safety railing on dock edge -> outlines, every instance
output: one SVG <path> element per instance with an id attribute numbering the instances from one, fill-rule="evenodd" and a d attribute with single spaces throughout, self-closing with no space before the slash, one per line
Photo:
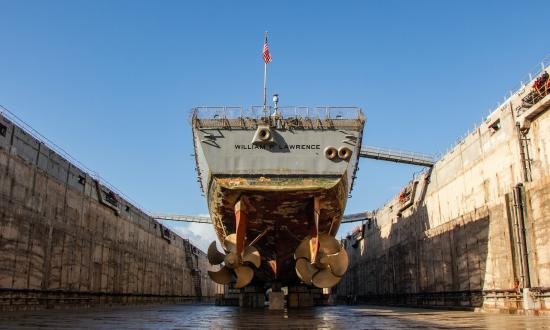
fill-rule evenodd
<path id="1" fill-rule="evenodd" d="M 155 218 L 150 211 L 131 198 L 111 183 L 101 177 L 99 173 L 91 169 L 45 136 L 24 121 L 6 107 L 0 104 L 0 117 L 3 117 L 21 129 L 27 134 L 33 137 L 38 142 L 44 145 L 71 164 L 74 167 L 85 173 L 98 182 L 106 188 L 115 193 L 140 211 L 151 218 Z M 196 247 L 198 244 L 189 237 L 185 238 L 181 233 L 177 233 L 181 238 L 190 242 Z M 199 223 L 201 217 L 196 217 Z M 202 253 L 206 255 L 202 250 L 198 249 Z M 171 229 L 174 234 L 176 232 L 172 229 Z"/>
<path id="2" fill-rule="evenodd" d="M 339 120 L 342 119 L 363 119 L 364 116 L 361 108 L 348 106 L 320 106 L 316 107 L 298 106 L 277 107 L 277 114 L 281 119 L 296 118 L 325 119 Z M 202 106 L 192 109 L 192 117 L 196 119 L 217 119 L 221 120 L 234 119 L 246 119 L 259 120 L 276 114 L 272 106 L 251 106 L 247 109 L 235 106 Z"/>
<path id="3" fill-rule="evenodd" d="M 461 137 L 456 139 L 453 144 L 444 150 L 440 151 L 437 158 L 441 158 L 455 148 L 464 139 L 472 133 L 477 131 L 481 125 L 486 124 L 486 120 L 496 111 L 509 103 L 513 96 L 527 89 L 531 89 L 533 82 L 544 73 L 550 65 L 550 54 L 542 59 L 539 65 L 534 66 L 524 78 L 520 80 L 519 86 L 509 90 L 507 95 L 503 96 L 503 100 L 496 103 L 496 108 L 490 108 L 487 113 L 488 114 L 482 116 L 481 121 L 474 124 L 472 129 L 468 129 Z M 522 107 L 516 110 L 516 115 L 519 116 L 541 99 L 550 94 L 550 86 L 545 86 L 545 88 L 540 90 L 539 95 L 531 100 L 529 98 L 525 99 Z"/>
<path id="4" fill-rule="evenodd" d="M 549 73 L 543 70 L 541 73 L 536 76 L 536 78 L 530 81 L 529 86 L 525 86 L 527 94 L 522 98 L 522 102 L 521 106 L 517 108 L 517 115 L 520 115 L 535 105 L 540 101 L 546 97 L 550 92 L 550 77 Z"/>
<path id="5" fill-rule="evenodd" d="M 495 109 L 490 109 L 489 114 L 498 109 L 504 104 L 508 102 L 511 97 L 521 91 L 531 87 L 532 83 L 543 74 L 550 65 L 550 54 L 544 57 L 541 61 L 539 65 L 534 66 L 524 78 L 520 79 L 519 86 L 511 89 L 508 91 L 508 95 L 503 96 L 503 101 L 498 101 Z M 546 95 L 549 93 L 548 88 L 545 88 Z"/>
<path id="6" fill-rule="evenodd" d="M 36 140 L 49 148 L 74 166 L 79 168 L 82 171 L 87 173 L 90 177 L 118 195 L 122 197 L 146 214 L 150 216 L 150 212 L 145 208 L 134 200 L 125 194 L 119 189 L 105 179 L 101 177 L 99 173 L 91 169 L 70 154 L 24 121 L 14 113 L 4 106 L 0 104 L 0 115 L 17 125 Z"/>

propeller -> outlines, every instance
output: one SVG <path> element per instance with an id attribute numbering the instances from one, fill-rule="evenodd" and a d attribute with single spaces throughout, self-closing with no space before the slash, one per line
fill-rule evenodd
<path id="1" fill-rule="evenodd" d="M 341 244 L 332 236 L 328 234 L 322 234 L 318 236 L 319 247 L 316 260 L 312 260 L 311 256 L 310 247 L 311 237 L 307 237 L 300 243 L 295 252 L 294 257 L 296 261 L 296 272 L 299 278 L 305 283 L 309 285 L 313 285 L 319 288 L 328 288 L 332 287 L 338 283 L 347 270 L 349 262 L 348 256 L 346 250 L 342 248 Z"/>
<path id="2" fill-rule="evenodd" d="M 253 269 L 244 263 L 252 263 L 256 268 L 260 268 L 261 260 L 260 253 L 254 246 L 250 245 L 246 247 L 241 255 L 237 254 L 236 239 L 236 234 L 230 234 L 224 239 L 224 244 L 229 253 L 225 255 L 217 250 L 215 240 L 210 244 L 207 255 L 209 263 L 212 265 L 219 265 L 224 263 L 224 265 L 219 271 L 208 271 L 210 278 L 215 282 L 219 284 L 229 284 L 234 276 L 236 277 L 236 281 L 235 288 L 241 288 L 247 285 L 251 282 L 254 275 Z"/>

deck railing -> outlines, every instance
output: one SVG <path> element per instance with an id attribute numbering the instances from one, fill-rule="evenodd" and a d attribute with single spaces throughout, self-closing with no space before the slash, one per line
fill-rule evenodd
<path id="1" fill-rule="evenodd" d="M 279 118 L 286 119 L 293 118 L 308 119 L 325 119 L 338 120 L 343 119 L 348 120 L 361 119 L 365 118 L 360 107 L 340 106 L 322 106 L 316 107 L 296 106 L 277 107 L 277 113 Z M 246 119 L 259 120 L 274 116 L 275 112 L 274 108 L 270 106 L 251 106 L 247 109 L 235 106 L 203 106 L 192 109 L 192 115 L 194 119 L 218 119 L 222 120 L 233 119 Z"/>

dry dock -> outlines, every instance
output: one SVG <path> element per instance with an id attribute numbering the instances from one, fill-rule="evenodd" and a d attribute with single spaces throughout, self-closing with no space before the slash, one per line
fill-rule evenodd
<path id="1" fill-rule="evenodd" d="M 436 163 L 405 186 L 399 195 L 377 210 L 365 213 L 366 221 L 343 241 L 350 258 L 350 270 L 332 292 L 332 299 L 348 305 L 270 312 L 266 309 L 247 310 L 199 305 L 108 307 L 115 304 L 211 302 L 223 288 L 209 280 L 206 254 L 156 221 L 112 188 L 52 147 L 4 116 L 0 116 L 0 310 L 22 310 L 65 307 L 96 306 L 91 309 L 77 312 L 49 311 L 4 312 L 0 317 L 0 328 L 31 328 L 44 325 L 56 328 L 198 328 L 202 327 L 277 328 L 325 328 L 498 327 L 548 327 L 550 308 L 550 111 L 550 78 L 542 90 L 533 87 L 546 70 L 510 97 Z M 358 306 L 362 303 L 503 312 L 529 315 L 490 315 L 470 312 Z"/>

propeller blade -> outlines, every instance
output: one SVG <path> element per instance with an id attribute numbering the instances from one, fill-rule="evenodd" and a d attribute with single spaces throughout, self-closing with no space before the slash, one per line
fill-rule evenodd
<path id="1" fill-rule="evenodd" d="M 301 258 L 306 258 L 309 262 L 311 259 L 309 244 L 310 237 L 309 236 L 302 240 L 295 251 L 294 257 L 297 261 Z"/>
<path id="2" fill-rule="evenodd" d="M 334 275 L 340 277 L 344 275 L 346 273 L 349 263 L 348 255 L 345 249 L 342 249 L 340 252 L 335 254 L 326 256 L 328 261 L 328 264 L 333 274 Z"/>
<path id="3" fill-rule="evenodd" d="M 242 267 L 235 268 L 234 271 L 236 273 L 237 279 L 235 286 L 235 288 L 242 288 L 249 284 L 252 280 L 254 275 L 254 271 L 250 267 L 246 266 L 240 266 Z"/>
<path id="4" fill-rule="evenodd" d="M 312 281 L 312 282 L 316 287 L 321 288 L 330 288 L 337 284 L 340 281 L 341 277 L 338 277 L 332 274 L 332 271 L 328 268 L 327 268 L 320 271 L 313 276 Z"/>
<path id="5" fill-rule="evenodd" d="M 219 284 L 225 285 L 230 283 L 232 278 L 232 273 L 228 268 L 224 267 L 217 271 L 208 271 L 208 274 L 211 279 L 215 282 Z"/>
<path id="6" fill-rule="evenodd" d="M 301 258 L 296 261 L 296 265 L 295 269 L 298 276 L 303 282 L 309 285 L 313 284 L 312 283 L 312 278 L 319 270 L 306 259 L 305 258 Z"/>
<path id="7" fill-rule="evenodd" d="M 224 260 L 225 255 L 219 252 L 216 247 L 216 243 L 214 240 L 210 245 L 208 249 L 207 254 L 208 260 L 211 265 L 217 265 L 221 264 Z"/>
<path id="8" fill-rule="evenodd" d="M 230 252 L 235 253 L 236 251 L 236 234 L 231 234 L 227 236 L 226 237 L 224 240 L 224 244 L 226 249 Z"/>
<path id="9" fill-rule="evenodd" d="M 247 246 L 243 252 L 244 257 L 243 255 L 242 261 L 245 262 L 250 262 L 256 266 L 256 268 L 259 268 L 261 264 L 261 257 L 259 252 L 258 249 L 252 246 Z"/>
<path id="10" fill-rule="evenodd" d="M 332 236 L 328 234 L 323 234 L 319 235 L 319 252 L 325 254 L 325 255 L 329 255 L 337 253 L 342 249 L 340 244 L 337 239 Z"/>

